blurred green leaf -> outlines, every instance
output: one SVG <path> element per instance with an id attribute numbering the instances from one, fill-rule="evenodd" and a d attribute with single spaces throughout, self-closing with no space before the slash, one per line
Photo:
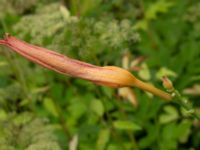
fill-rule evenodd
<path id="1" fill-rule="evenodd" d="M 159 72 L 156 73 L 156 77 L 159 81 L 160 80 L 164 77 L 163 76 L 173 77 L 177 77 L 177 74 L 173 71 L 164 67 L 161 67 L 163 68 L 159 68 L 161 69 L 157 71 Z"/>
<path id="2" fill-rule="evenodd" d="M 6 120 L 7 118 L 8 117 L 6 112 L 4 111 L 6 110 L 0 109 L 0 121 Z"/>
<path id="3" fill-rule="evenodd" d="M 163 124 L 176 120 L 179 118 L 179 115 L 176 109 L 172 106 L 165 106 L 164 109 L 164 114 L 161 114 L 159 117 L 159 122 Z"/>
<path id="4" fill-rule="evenodd" d="M 161 141 L 160 142 L 162 143 L 160 148 L 163 149 L 174 149 L 174 148 L 176 149 L 178 145 L 177 141 L 182 141 L 184 143 L 187 139 L 189 137 L 191 124 L 193 124 L 190 121 L 184 120 L 182 121 L 178 124 L 176 123 L 172 123 L 168 124 L 163 128 Z"/>
<path id="5" fill-rule="evenodd" d="M 90 109 L 97 115 L 100 117 L 104 114 L 104 107 L 101 101 L 99 100 L 92 100 L 90 105 Z"/>
<path id="6" fill-rule="evenodd" d="M 161 13 L 166 13 L 169 9 L 170 7 L 174 5 L 174 3 L 173 2 L 169 2 L 165 0 L 157 0 L 157 1 L 153 3 L 149 6 L 145 12 L 144 17 L 144 18 L 136 23 L 133 28 L 136 29 L 141 29 L 146 30 L 148 29 L 148 25 L 151 20 L 156 19 L 157 19 L 158 14 Z"/>
<path id="7" fill-rule="evenodd" d="M 171 2 L 164 0 L 157 0 L 157 2 L 156 2 L 151 5 L 150 6 L 147 10 L 145 14 L 145 17 L 148 19 L 146 20 L 156 19 L 158 13 L 166 13 L 171 6 L 173 6 L 173 2 Z"/>
<path id="8" fill-rule="evenodd" d="M 142 63 L 141 66 L 142 69 L 138 72 L 138 76 L 142 79 L 147 81 L 151 79 L 151 76 L 150 71 L 147 64 L 146 63 Z"/>
<path id="9" fill-rule="evenodd" d="M 100 130 L 98 137 L 97 144 L 96 145 L 96 149 L 99 150 L 104 150 L 105 149 L 110 137 L 110 130 L 108 129 L 104 129 Z"/>
<path id="10" fill-rule="evenodd" d="M 114 121 L 113 124 L 116 129 L 125 130 L 131 130 L 135 131 L 143 129 L 142 128 L 142 127 L 135 123 L 129 121 L 117 120 L 118 121 Z"/>
<path id="11" fill-rule="evenodd" d="M 33 119 L 33 114 L 32 114 L 29 112 L 24 112 L 20 114 L 19 114 L 12 119 L 14 120 L 12 120 L 14 124 L 18 126 L 27 124 L 29 122 Z"/>
<path id="12" fill-rule="evenodd" d="M 51 142 L 53 141 L 49 142 L 46 142 L 42 141 L 44 142 L 39 142 L 35 144 L 30 145 L 29 147 L 24 150 L 61 150 L 61 149 L 56 142 Z"/>
<path id="13" fill-rule="evenodd" d="M 51 98 L 46 98 L 43 100 L 43 104 L 46 110 L 50 113 L 55 117 L 58 117 L 59 115 L 57 110 L 55 104 Z"/>

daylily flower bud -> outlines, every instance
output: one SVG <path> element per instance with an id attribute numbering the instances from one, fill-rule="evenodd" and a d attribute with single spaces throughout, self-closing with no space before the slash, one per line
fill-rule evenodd
<path id="1" fill-rule="evenodd" d="M 109 66 L 101 67 L 90 64 L 73 59 L 70 58 L 50 50 L 44 48 L 29 44 L 14 37 L 9 35 L 10 34 L 6 34 L 4 39 L 0 40 L 0 44 L 8 47 L 28 59 L 47 68 L 63 74 L 69 75 L 87 80 L 89 80 L 97 84 L 113 87 L 123 87 L 134 86 L 144 90 L 150 92 L 155 95 L 159 96 L 167 100 L 171 100 L 171 96 L 167 93 L 161 90 L 157 89 L 157 88 L 138 79 L 129 72 L 127 70 L 117 67 L 113 66 Z"/>
<path id="2" fill-rule="evenodd" d="M 172 83 L 167 76 L 164 76 L 162 80 L 163 80 L 163 85 L 167 90 L 172 91 L 174 88 Z"/>

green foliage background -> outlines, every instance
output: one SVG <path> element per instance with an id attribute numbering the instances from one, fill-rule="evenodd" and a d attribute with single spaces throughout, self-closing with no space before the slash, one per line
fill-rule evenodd
<path id="1" fill-rule="evenodd" d="M 43 68 L 30 62 L 1 45 L 0 53 L 0 150 L 59 150 L 63 149 L 76 150 L 128 150 L 133 149 L 172 150 L 176 149 L 185 150 L 194 150 L 200 149 L 200 123 L 187 115 L 181 108 L 172 102 L 166 103 L 157 97 L 151 96 L 142 91 L 133 88 L 139 103 L 137 108 L 133 107 L 131 103 L 121 98 L 116 89 L 98 86 L 86 81 L 61 75 Z M 162 89 L 161 76 L 168 75 L 178 90 L 193 103 L 195 108 L 199 111 L 200 79 L 200 1 L 194 0 L 99 0 L 0 0 L 0 36 L 8 32 L 28 42 L 57 51 L 68 56 L 97 65 L 112 65 L 121 66 L 124 55 L 129 54 L 131 62 L 141 56 L 146 58 L 139 66 L 140 70 L 131 72 L 138 77 L 153 84 Z"/>

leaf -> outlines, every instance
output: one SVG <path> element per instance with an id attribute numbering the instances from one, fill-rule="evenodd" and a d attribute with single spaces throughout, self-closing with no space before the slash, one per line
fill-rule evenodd
<path id="1" fill-rule="evenodd" d="M 158 125 L 152 124 L 153 123 L 148 123 L 144 126 L 148 127 L 146 129 L 147 135 L 143 138 L 140 140 L 138 144 L 140 149 L 147 149 L 156 141 L 158 137 L 157 138 L 158 130 L 159 130 Z"/>
<path id="2" fill-rule="evenodd" d="M 180 142 L 184 143 L 188 141 L 189 134 L 190 136 L 191 130 L 192 122 L 188 120 L 182 120 L 181 122 L 177 123 L 172 122 L 165 125 L 162 131 L 160 143 L 163 150 L 166 149 L 177 149 L 178 143 L 179 140 Z"/>
<path id="3" fill-rule="evenodd" d="M 164 107 L 165 113 L 166 114 L 161 114 L 159 118 L 159 122 L 163 124 L 168 123 L 174 120 L 178 119 L 179 116 L 177 110 L 172 106 L 166 106 Z"/>
<path id="4" fill-rule="evenodd" d="M 183 120 L 179 125 L 179 127 L 177 131 L 177 133 L 178 131 L 180 135 L 179 136 L 179 141 L 182 143 L 186 143 L 187 142 L 189 137 L 191 133 L 191 128 L 192 122 L 188 120 Z"/>
<path id="5" fill-rule="evenodd" d="M 148 28 L 148 21 L 144 19 L 139 21 L 133 26 L 133 29 L 137 30 L 138 29 L 147 30 Z"/>
<path id="6" fill-rule="evenodd" d="M 90 104 L 90 108 L 94 113 L 100 117 L 104 114 L 104 107 L 101 101 L 99 100 L 92 100 Z"/>
<path id="7" fill-rule="evenodd" d="M 7 115 L 8 116 L 5 110 L 1 109 L 0 110 L 0 121 L 7 119 Z"/>
<path id="8" fill-rule="evenodd" d="M 135 131 L 143 129 L 139 126 L 139 125 L 129 121 L 127 121 L 118 120 L 113 123 L 113 124 L 116 129 L 125 130 L 130 130 Z"/>
<path id="9" fill-rule="evenodd" d="M 133 27 L 135 29 L 141 29 L 146 30 L 148 29 L 148 25 L 151 20 L 156 19 L 157 19 L 157 14 L 160 13 L 166 13 L 171 6 L 173 6 L 173 3 L 172 2 L 168 2 L 164 0 L 158 0 L 158 1 L 150 5 L 146 11 L 145 10 L 145 15 L 144 19 L 141 20 L 136 23 Z"/>
<path id="10" fill-rule="evenodd" d="M 155 19 L 156 19 L 158 13 L 166 13 L 171 6 L 173 6 L 173 3 L 172 2 L 168 2 L 164 0 L 160 0 L 150 6 L 147 11 L 146 10 L 145 16 L 148 20 Z"/>
<path id="11" fill-rule="evenodd" d="M 156 78 L 160 80 L 164 77 L 163 76 L 173 77 L 177 77 L 177 74 L 173 71 L 167 68 L 164 67 L 160 68 L 160 69 L 156 74 Z"/>
<path id="12" fill-rule="evenodd" d="M 101 89 L 104 95 L 105 95 L 109 98 L 112 98 L 114 92 L 113 89 L 103 86 L 102 85 Z"/>
<path id="13" fill-rule="evenodd" d="M 1 61 L 0 63 L 0 67 L 3 67 L 8 65 L 8 63 L 4 61 Z"/>
<path id="14" fill-rule="evenodd" d="M 16 115 L 14 119 L 13 117 L 13 123 L 16 125 L 24 125 L 28 123 L 33 117 L 33 114 L 29 112 L 23 112 L 23 113 Z"/>
<path id="15" fill-rule="evenodd" d="M 59 116 L 57 111 L 56 108 L 56 107 L 52 99 L 48 98 L 45 98 L 43 102 L 43 104 L 47 111 L 53 115 L 54 117 L 58 117 Z"/>
<path id="16" fill-rule="evenodd" d="M 118 145 L 114 144 L 109 144 L 108 149 L 109 150 L 119 150 L 120 149 Z"/>
<path id="17" fill-rule="evenodd" d="M 142 77 L 142 79 L 147 81 L 150 80 L 151 76 L 150 71 L 147 64 L 146 63 L 142 63 L 141 66 L 142 69 L 140 70 L 138 74 L 141 79 Z"/>
<path id="18" fill-rule="evenodd" d="M 47 141 L 43 141 L 36 143 L 32 144 L 27 148 L 24 150 L 61 150 L 60 146 L 54 141 L 49 141 L 51 142 Z"/>
<path id="19" fill-rule="evenodd" d="M 97 143 L 96 146 L 97 150 L 104 150 L 106 146 L 107 142 L 108 143 L 110 136 L 110 130 L 108 129 L 103 129 L 101 130 L 100 131 L 98 137 Z"/>
<path id="20" fill-rule="evenodd" d="M 65 18 L 67 22 L 70 18 L 70 12 L 69 11 L 65 6 L 61 5 L 60 7 L 60 11 L 62 14 L 64 18 L 64 20 Z"/>
<path id="21" fill-rule="evenodd" d="M 2 150 L 15 150 L 17 149 L 13 146 L 8 145 L 4 144 L 6 145 L 2 144 L 1 143 L 0 148 Z"/>

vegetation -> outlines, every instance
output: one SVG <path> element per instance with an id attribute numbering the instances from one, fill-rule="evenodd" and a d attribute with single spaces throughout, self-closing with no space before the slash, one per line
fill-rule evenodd
<path id="1" fill-rule="evenodd" d="M 180 105 L 184 105 L 186 109 L 195 108 L 197 115 L 200 114 L 200 104 L 199 100 L 200 90 L 200 2 L 196 0 L 185 1 L 179 0 L 134 0 L 81 0 L 0 0 L 0 38 L 7 32 L 30 43 L 53 50 L 73 58 L 100 66 L 111 65 L 122 67 L 132 72 L 135 76 L 164 90 L 162 86 L 162 76 L 168 76 L 181 95 L 175 90 L 177 99 L 188 99 L 190 104 L 185 106 L 182 102 L 178 103 L 164 101 L 160 98 L 135 88 L 114 89 L 107 87 L 99 86 L 87 81 L 59 74 L 32 63 L 5 47 L 0 46 L 0 146 L 2 150 L 75 150 L 124 150 L 139 149 L 168 150 L 181 149 L 200 149 L 200 122 Z"/>

